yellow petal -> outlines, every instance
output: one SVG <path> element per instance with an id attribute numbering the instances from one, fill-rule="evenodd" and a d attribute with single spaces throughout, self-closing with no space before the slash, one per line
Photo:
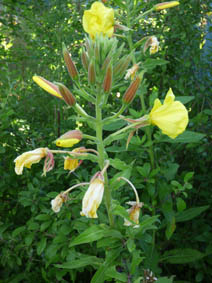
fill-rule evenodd
<path id="1" fill-rule="evenodd" d="M 49 81 L 40 76 L 33 76 L 33 80 L 42 88 L 49 93 L 59 98 L 63 99 L 61 95 L 57 86 Z"/>
<path id="2" fill-rule="evenodd" d="M 180 134 L 184 132 L 187 126 L 189 120 L 188 117 L 188 112 L 186 108 L 181 102 L 177 101 L 175 101 L 175 97 L 171 89 L 170 88 L 165 98 L 163 105 L 162 105 L 158 99 L 155 100 L 153 109 L 151 110 L 150 115 L 149 114 L 151 124 L 158 126 L 162 131 L 163 133 L 167 135 L 171 138 L 175 138 Z"/>
<path id="3" fill-rule="evenodd" d="M 56 145 L 60 147 L 71 147 L 79 142 L 81 140 L 77 139 L 73 138 L 74 139 L 57 139 L 56 141 Z"/>
<path id="4" fill-rule="evenodd" d="M 113 35 L 114 29 L 114 11 L 112 8 L 108 8 L 103 5 L 103 3 L 99 2 L 95 2 L 91 5 L 91 9 L 84 12 L 83 19 L 83 27 L 86 32 L 93 38 L 95 38 L 96 34 L 101 34 L 101 33 L 105 36 L 106 34 L 109 38 Z"/>

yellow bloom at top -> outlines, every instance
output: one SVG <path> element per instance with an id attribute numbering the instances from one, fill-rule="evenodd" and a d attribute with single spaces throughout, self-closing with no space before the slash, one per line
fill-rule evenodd
<path id="1" fill-rule="evenodd" d="M 90 38 L 95 38 L 95 36 L 102 33 L 105 36 L 111 37 L 113 35 L 114 29 L 114 9 L 105 7 L 103 3 L 99 2 L 95 2 L 91 5 L 91 9 L 84 12 L 83 19 L 83 27 L 86 32 L 92 37 Z"/>
<path id="2" fill-rule="evenodd" d="M 165 98 L 163 105 L 162 104 L 159 99 L 154 100 L 154 105 L 149 115 L 150 123 L 157 126 L 161 129 L 163 133 L 174 139 L 175 138 L 179 135 L 184 132 L 187 126 L 189 120 L 188 119 L 188 112 L 185 106 L 179 101 L 175 101 L 175 97 L 173 93 L 171 88 L 170 88 Z"/>

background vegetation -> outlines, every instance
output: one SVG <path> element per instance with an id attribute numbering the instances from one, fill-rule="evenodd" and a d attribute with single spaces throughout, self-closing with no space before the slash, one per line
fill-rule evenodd
<path id="1" fill-rule="evenodd" d="M 52 81 L 60 81 L 71 88 L 71 81 L 66 71 L 61 53 L 62 41 L 66 44 L 80 70 L 80 50 L 84 35 L 81 22 L 83 11 L 89 8 L 92 1 L 48 0 L 28 1 L 2 0 L 0 7 L 0 177 L 0 266 L 0 282 L 89 282 L 96 269 L 95 262 L 90 266 L 62 269 L 55 264 L 71 261 L 87 253 L 95 255 L 96 244 L 84 245 L 79 249 L 69 248 L 69 240 L 89 227 L 89 221 L 73 219 L 74 211 L 79 211 L 80 203 L 76 200 L 58 215 L 51 212 L 50 201 L 61 190 L 72 185 L 78 180 L 89 180 L 95 169 L 85 160 L 81 169 L 70 175 L 63 171 L 62 161 L 58 160 L 56 168 L 45 177 L 41 177 L 42 164 L 35 165 L 21 176 L 15 176 L 13 160 L 20 154 L 33 148 L 44 147 L 55 147 L 52 141 L 68 130 L 77 127 L 73 115 L 63 103 L 44 92 L 32 81 L 32 75 L 38 74 Z M 211 194 L 212 178 L 211 174 L 212 112 L 212 85 L 210 36 L 211 32 L 210 4 L 210 0 L 181 0 L 178 8 L 152 15 L 142 23 L 134 23 L 133 28 L 133 38 L 135 42 L 147 35 L 156 35 L 160 42 L 160 53 L 154 55 L 169 61 L 169 64 L 158 66 L 154 70 L 150 69 L 146 78 L 145 98 L 153 100 L 159 94 L 164 96 L 170 86 L 177 96 L 183 96 L 187 107 L 191 109 L 189 127 L 186 136 L 176 143 L 169 140 L 155 132 L 155 139 L 163 143 L 156 143 L 154 149 L 161 169 L 160 182 L 162 187 L 169 182 L 170 194 L 165 196 L 161 194 L 160 198 L 170 198 L 169 202 L 164 202 L 172 210 L 174 205 L 178 214 L 177 229 L 170 232 L 171 223 L 164 232 L 162 221 L 158 238 L 158 252 L 144 262 L 144 267 L 149 268 L 156 274 L 169 277 L 175 274 L 175 282 L 211 282 L 212 263 Z M 133 140 L 128 152 L 125 148 L 125 140 L 122 144 L 114 143 L 109 150 L 111 157 L 135 162 L 138 170 L 133 170 L 131 175 L 133 182 L 138 189 L 143 202 L 149 203 L 149 195 L 142 192 L 142 188 L 147 187 L 150 191 L 154 188 L 145 151 L 141 146 L 142 134 Z M 159 261 L 160 254 L 166 255 L 166 251 L 187 248 L 187 259 L 183 260 L 167 253 L 168 260 Z M 121 0 L 107 1 L 107 3 L 117 9 L 117 16 L 122 24 L 126 24 Z M 130 114 L 135 118 L 139 117 L 140 105 L 138 100 L 131 105 Z M 160 1 L 138 2 L 140 10 L 149 8 Z M 116 106 L 118 99 L 115 92 L 111 96 L 110 105 Z M 92 105 L 84 105 L 78 96 L 78 102 L 89 111 Z M 196 250 L 196 254 L 188 255 L 189 249 Z M 140 238 L 140 247 L 145 251 L 145 246 Z M 196 137 L 189 135 L 189 131 L 197 132 Z M 127 88 L 124 84 L 120 90 L 121 94 Z M 183 220 L 180 216 L 182 211 L 186 211 Z M 82 122 L 81 130 L 88 131 Z M 103 241 L 98 248 L 104 250 Z M 117 268 L 118 273 L 122 274 L 122 268 Z M 124 282 L 120 277 L 115 282 Z M 168 211 L 162 206 L 161 211 Z M 136 146 L 137 152 L 132 151 Z M 112 109 L 108 106 L 108 113 Z"/>

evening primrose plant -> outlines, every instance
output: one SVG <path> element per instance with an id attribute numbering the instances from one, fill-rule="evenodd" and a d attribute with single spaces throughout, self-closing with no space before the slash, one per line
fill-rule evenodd
<path id="1" fill-rule="evenodd" d="M 78 257 L 78 267 L 90 265 L 97 269 L 91 282 L 104 282 L 112 279 L 118 282 L 150 282 L 148 278 L 152 278 L 153 282 L 157 280 L 154 274 L 160 276 L 160 269 L 148 263 L 147 259 L 155 255 L 156 251 L 156 233 L 160 215 L 156 208 L 158 195 L 156 191 L 152 195 L 151 204 L 140 203 L 139 193 L 130 178 L 127 160 L 113 159 L 110 155 L 109 147 L 124 140 L 127 148 L 136 132 L 139 136 L 140 130 L 148 140 L 148 154 L 153 172 L 157 172 L 152 137 L 152 131 L 155 126 L 165 135 L 173 140 L 185 131 L 188 124 L 188 110 L 175 96 L 171 88 L 167 92 L 163 103 L 158 98 L 154 100 L 153 107 L 146 105 L 145 99 L 141 90 L 145 84 L 145 75 L 150 67 L 147 63 L 139 60 L 136 50 L 138 47 L 143 55 L 148 57 L 156 54 L 159 49 L 159 41 L 154 35 L 145 37 L 138 42 L 133 43 L 132 33 L 133 29 L 127 17 L 126 27 L 117 23 L 115 17 L 115 10 L 111 7 L 107 7 L 101 2 L 95 1 L 89 9 L 84 11 L 82 22 L 83 28 L 86 33 L 80 56 L 81 62 L 81 69 L 77 69 L 73 59 L 65 45 L 63 43 L 62 51 L 65 64 L 73 84 L 70 88 L 59 82 L 52 82 L 39 75 L 34 75 L 33 80 L 44 90 L 67 104 L 71 111 L 76 113 L 76 119 L 88 125 L 87 132 L 76 129 L 71 129 L 53 141 L 61 149 L 40 148 L 24 153 L 15 159 L 15 171 L 19 176 L 23 173 L 24 167 L 28 168 L 44 159 L 43 175 L 54 169 L 56 154 L 64 159 L 64 169 L 71 173 L 83 167 L 83 159 L 95 164 L 96 171 L 94 175 L 90 175 L 89 182 L 78 183 L 63 191 L 58 191 L 58 195 L 51 200 L 51 210 L 58 215 L 67 208 L 65 204 L 72 203 L 72 192 L 83 204 L 74 218 L 84 217 L 89 219 L 87 229 L 70 241 L 70 246 L 75 247 L 81 244 L 97 242 L 97 252 L 84 263 Z M 149 10 L 139 14 L 136 19 L 140 21 L 152 13 L 179 5 L 178 0 L 155 5 Z M 140 102 L 143 113 L 139 118 L 135 119 L 129 116 L 128 109 L 134 100 Z M 105 115 L 107 108 L 118 92 L 121 96 L 117 110 L 111 111 L 111 115 Z M 91 113 L 87 113 L 77 100 L 79 96 L 92 106 Z M 75 193 L 84 186 L 88 188 L 82 198 Z M 85 146 L 72 148 L 82 141 L 88 141 L 89 149 Z M 114 197 L 121 194 L 123 185 L 125 202 Z M 122 5 L 128 10 L 133 1 L 125 1 Z M 105 135 L 105 128 L 116 128 L 109 134 Z M 62 263 L 56 266 L 64 269 L 66 264 Z M 162 60 L 155 60 L 154 65 L 161 64 Z M 133 7 L 134 11 L 138 1 L 134 1 Z M 118 91 L 125 85 L 125 91 Z M 93 264 L 94 256 L 97 264 Z M 135 200 L 132 194 L 132 189 L 135 195 Z M 119 34 L 115 33 L 119 27 Z M 96 132 L 92 136 L 90 132 Z M 86 76 L 86 85 L 84 80 Z"/>

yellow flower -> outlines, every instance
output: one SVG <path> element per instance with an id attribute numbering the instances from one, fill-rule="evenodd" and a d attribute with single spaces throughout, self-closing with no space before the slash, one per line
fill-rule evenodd
<path id="1" fill-rule="evenodd" d="M 70 170 L 70 173 L 74 171 L 75 171 L 76 168 L 79 167 L 82 162 L 82 160 L 78 161 L 78 159 L 74 159 L 68 156 L 66 158 L 65 156 L 64 166 L 64 170 Z M 71 153 L 79 153 L 84 152 L 87 150 L 83 147 L 79 147 L 81 148 L 77 148 L 71 151 Z"/>
<path id="2" fill-rule="evenodd" d="M 26 152 L 19 156 L 14 160 L 15 164 L 15 171 L 17 175 L 21 175 L 24 167 L 29 168 L 31 168 L 31 165 L 39 162 L 42 158 L 46 156 L 48 152 L 47 148 L 39 148 L 32 151 Z"/>
<path id="3" fill-rule="evenodd" d="M 174 139 L 175 138 L 180 134 L 184 132 L 187 126 L 188 122 L 188 112 L 184 105 L 180 102 L 179 101 L 175 101 L 175 97 L 173 93 L 171 88 L 170 88 L 165 98 L 163 105 L 161 103 L 159 99 L 154 100 L 154 105 L 149 115 L 150 123 L 157 126 L 161 129 L 163 133 Z"/>
<path id="4" fill-rule="evenodd" d="M 140 209 L 143 205 L 143 203 L 134 202 L 132 201 L 133 202 L 129 202 L 127 203 L 133 206 L 129 209 L 127 211 L 129 215 L 129 217 L 132 221 L 136 223 L 137 225 L 132 226 L 135 228 L 138 228 L 139 226 L 139 221 Z M 125 226 L 129 226 L 134 225 L 131 222 L 126 219 L 125 218 L 124 224 Z"/>
<path id="5" fill-rule="evenodd" d="M 66 158 L 65 156 L 64 166 L 64 170 L 70 170 L 71 172 L 75 171 L 75 169 L 79 166 L 79 162 L 78 159 L 73 159 L 67 156 Z"/>
<path id="6" fill-rule="evenodd" d="M 56 213 L 58 213 L 60 210 L 64 202 L 66 202 L 68 197 L 66 194 L 62 193 L 61 193 L 54 198 L 56 199 L 51 200 L 51 202 L 52 210 Z"/>
<path id="7" fill-rule="evenodd" d="M 83 27 L 86 32 L 92 37 L 90 38 L 95 38 L 95 36 L 102 33 L 105 36 L 111 37 L 113 35 L 114 29 L 114 9 L 105 7 L 103 3 L 99 2 L 95 2 L 91 5 L 91 9 L 84 12 L 83 19 Z"/>
<path id="8" fill-rule="evenodd" d="M 102 174 L 100 173 L 102 172 L 98 172 L 92 179 L 90 182 L 89 188 L 87 190 L 84 196 L 82 203 L 82 210 L 80 214 L 89 218 L 98 218 L 97 213 L 96 213 L 98 208 L 101 203 L 103 197 L 104 191 L 104 179 Z"/>

